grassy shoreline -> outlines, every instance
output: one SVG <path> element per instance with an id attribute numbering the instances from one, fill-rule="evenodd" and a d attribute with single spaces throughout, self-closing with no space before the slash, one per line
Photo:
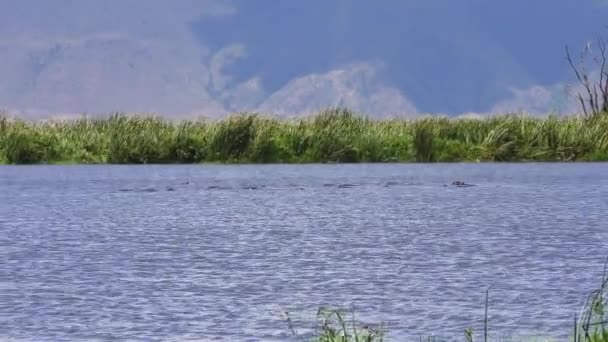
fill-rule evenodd
<path id="1" fill-rule="evenodd" d="M 171 121 L 156 117 L 115 115 L 104 119 L 84 119 L 48 122 L 31 122 L 0 117 L 0 164 L 96 164 L 189 163 L 256 163 L 399 162 L 475 162 L 494 161 L 525 162 L 584 161 L 608 161 L 608 115 L 598 115 L 591 117 L 555 117 L 537 118 L 524 115 L 504 115 L 478 119 L 432 117 L 408 120 L 402 119 L 375 120 L 361 117 L 345 109 L 332 109 L 307 118 L 287 120 L 252 114 L 234 115 L 219 121 Z"/>

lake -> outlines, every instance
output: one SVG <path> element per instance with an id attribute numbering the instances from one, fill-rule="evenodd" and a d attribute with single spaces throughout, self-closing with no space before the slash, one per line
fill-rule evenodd
<path id="1" fill-rule="evenodd" d="M 129 166 L 0 166 L 0 339 L 48 341 L 88 340 L 239 341 L 289 341 L 294 340 L 281 311 L 289 311 L 297 330 L 306 333 L 319 306 L 350 308 L 362 322 L 387 323 L 389 342 L 431 335 L 462 341 L 464 328 L 473 327 L 480 338 L 484 315 L 485 290 L 489 287 L 489 325 L 492 336 L 535 335 L 566 337 L 587 294 L 599 285 L 608 251 L 608 166 L 604 164 L 486 164 L 263 165 Z M 459 188 L 450 184 L 457 179 L 476 186 Z"/>

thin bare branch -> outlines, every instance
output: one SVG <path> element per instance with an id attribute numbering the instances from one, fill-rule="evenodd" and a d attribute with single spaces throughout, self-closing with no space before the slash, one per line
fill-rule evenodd
<path id="1" fill-rule="evenodd" d="M 583 98 L 581 94 L 579 93 L 578 92 L 577 96 L 581 105 L 581 106 L 583 110 L 584 115 L 587 116 L 588 114 L 586 106 Z"/>
<path id="2" fill-rule="evenodd" d="M 601 60 L 600 73 L 600 79 L 599 83 L 600 87 L 602 87 L 604 83 L 604 76 L 606 65 L 606 46 L 605 41 L 601 40 L 603 39 L 598 39 L 598 43 L 599 47 Z"/>
<path id="3" fill-rule="evenodd" d="M 593 84 L 593 92 L 592 97 L 590 100 L 594 112 L 599 112 L 598 97 L 597 84 Z"/>
<path id="4" fill-rule="evenodd" d="M 566 56 L 571 68 L 574 72 L 576 76 L 580 83 L 584 83 L 580 74 L 578 70 L 574 64 L 571 57 L 568 46 L 566 46 Z"/>
<path id="5" fill-rule="evenodd" d="M 608 112 L 608 57 L 606 41 L 598 38 L 598 44 L 599 56 L 592 56 L 592 62 L 597 63 L 600 67 L 599 74 L 599 83 L 592 79 L 583 62 L 588 56 L 593 54 L 590 47 L 590 43 L 588 43 L 581 53 L 581 60 L 578 64 L 573 62 L 568 46 L 566 46 L 566 57 L 570 67 L 574 72 L 578 81 L 585 89 L 586 95 L 584 96 L 579 92 L 577 96 L 585 116 L 592 115 L 596 115 L 602 112 Z"/>
<path id="6" fill-rule="evenodd" d="M 601 60 L 600 73 L 600 77 L 599 86 L 601 94 L 602 102 L 601 111 L 608 112 L 608 80 L 607 59 L 607 48 L 605 40 L 599 39 L 599 47 Z"/>

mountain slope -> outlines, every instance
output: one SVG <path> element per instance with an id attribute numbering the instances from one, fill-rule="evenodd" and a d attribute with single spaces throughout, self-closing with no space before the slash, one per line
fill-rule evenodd
<path id="1" fill-rule="evenodd" d="M 480 0 L 385 0 L 378 2 L 363 0 L 320 0 L 298 1 L 268 0 L 262 4 L 247 0 L 19 0 L 0 0 L 0 108 L 8 108 L 31 118 L 56 114 L 103 113 L 114 111 L 156 112 L 171 116 L 201 114 L 218 117 L 232 111 L 253 110 L 277 113 L 303 113 L 330 105 L 345 105 L 359 111 L 382 116 L 395 113 L 435 112 L 453 114 L 464 112 L 486 112 L 492 109 L 513 108 L 544 110 L 552 100 L 543 92 L 529 89 L 553 89 L 570 75 L 562 54 L 564 43 L 582 44 L 600 32 L 608 10 L 599 0 L 550 0 L 495 2 Z M 545 100 L 537 101 L 533 94 L 545 94 Z"/>
<path id="2" fill-rule="evenodd" d="M 376 76 L 377 66 L 361 63 L 357 63 L 341 69 L 335 70 L 322 74 L 312 74 L 292 80 L 279 90 L 273 94 L 258 107 L 261 112 L 273 112 L 284 115 L 297 114 L 311 114 L 329 107 L 340 107 L 353 108 L 361 112 L 377 116 L 410 116 L 418 112 L 415 106 L 396 89 L 379 84 Z"/>

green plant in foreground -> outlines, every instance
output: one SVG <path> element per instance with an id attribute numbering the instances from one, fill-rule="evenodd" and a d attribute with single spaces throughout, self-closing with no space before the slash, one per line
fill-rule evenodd
<path id="1" fill-rule="evenodd" d="M 580 321 L 575 318 L 572 338 L 572 342 L 608 342 L 608 318 L 605 309 L 608 302 L 608 261 L 607 259 L 601 284 L 599 288 L 591 292 L 583 308 Z M 354 318 L 348 323 L 344 317 L 344 311 L 338 310 L 330 310 L 321 308 L 317 313 L 317 324 L 314 337 L 310 342 L 376 342 L 383 341 L 384 331 L 382 324 L 378 329 L 365 327 L 359 329 Z M 489 322 L 488 317 L 489 301 L 489 291 L 486 289 L 485 300 L 484 321 L 483 342 L 489 342 Z M 464 342 L 470 342 L 478 341 L 474 337 L 474 330 L 468 327 L 464 332 Z M 293 336 L 299 336 L 293 327 L 290 317 L 287 315 L 287 321 Z M 435 341 L 434 337 L 428 337 L 428 341 Z M 538 341 L 549 341 L 551 339 L 538 339 Z"/>
<path id="2" fill-rule="evenodd" d="M 608 303 L 608 259 L 605 265 L 601 284 L 598 289 L 594 290 L 588 297 L 582 310 L 580 322 L 575 318 L 574 333 L 574 341 L 578 342 L 582 341 L 587 342 L 608 342 L 608 320 L 605 310 Z"/>
<path id="3" fill-rule="evenodd" d="M 358 327 L 353 313 L 351 322 L 347 322 L 345 317 L 346 313 L 344 310 L 320 308 L 317 312 L 316 319 L 315 335 L 309 342 L 383 342 L 384 326 L 376 328 L 366 326 Z M 300 336 L 300 339 L 305 342 L 305 339 L 298 334 L 293 327 L 291 319 L 287 313 L 287 321 L 291 331 L 294 336 Z"/>

